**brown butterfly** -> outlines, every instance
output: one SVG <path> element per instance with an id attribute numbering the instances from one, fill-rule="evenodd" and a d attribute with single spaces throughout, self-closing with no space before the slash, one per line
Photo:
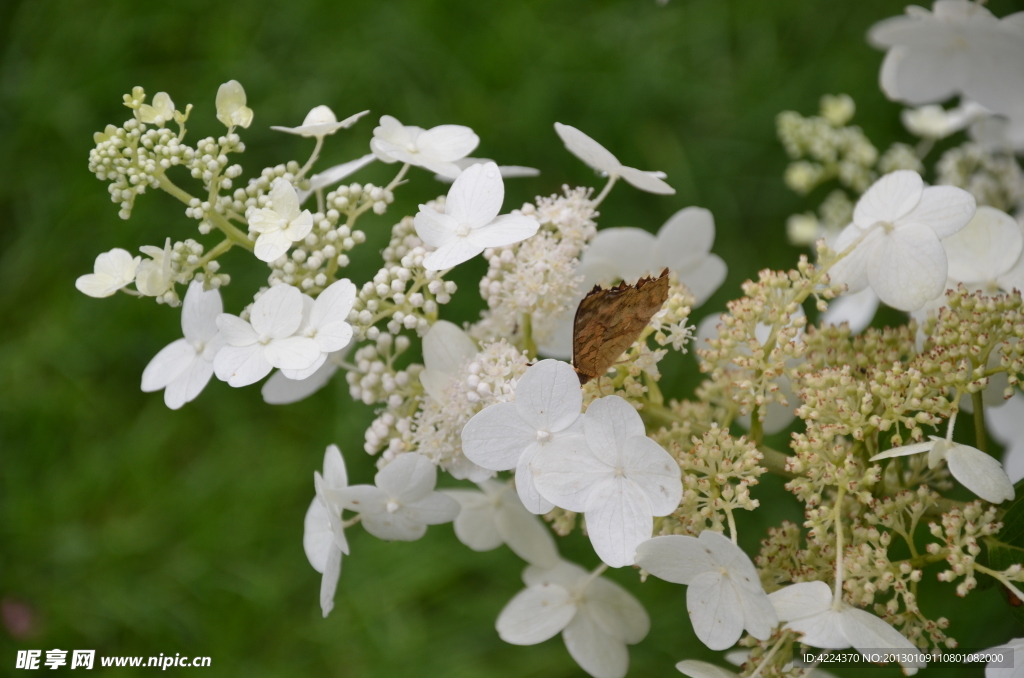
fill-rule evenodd
<path id="1" fill-rule="evenodd" d="M 604 374 L 633 343 L 668 298 L 669 272 L 667 267 L 658 278 L 648 277 L 642 278 L 633 286 L 624 282 L 607 290 L 596 285 L 580 303 L 575 314 L 573 333 L 573 363 L 582 385 Z"/>

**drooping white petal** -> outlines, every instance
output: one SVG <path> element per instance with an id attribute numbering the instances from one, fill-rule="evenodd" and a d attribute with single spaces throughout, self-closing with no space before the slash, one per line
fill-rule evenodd
<path id="1" fill-rule="evenodd" d="M 536 431 L 557 432 L 569 428 L 581 415 L 583 396 L 578 377 L 574 369 L 565 362 L 549 359 L 540 361 L 529 368 L 516 384 L 514 407 L 520 418 Z"/>
<path id="2" fill-rule="evenodd" d="M 518 214 L 499 215 L 489 223 L 471 230 L 466 238 L 475 246 L 486 248 L 515 244 L 533 236 L 539 230 L 540 224 L 534 217 Z"/>
<path id="3" fill-rule="evenodd" d="M 309 506 L 304 518 L 303 546 L 307 558 L 312 567 L 319 573 L 323 573 L 328 563 L 329 554 L 332 547 L 336 548 L 334 541 L 334 535 L 328 515 L 328 510 L 319 497 L 314 497 Z"/>
<path id="4" fill-rule="evenodd" d="M 920 224 L 927 225 L 942 239 L 953 235 L 965 227 L 974 215 L 976 210 L 976 200 L 968 191 L 952 186 L 931 186 L 923 190 L 919 203 L 908 213 L 897 220 L 899 227 L 909 224 Z"/>
<path id="5" fill-rule="evenodd" d="M 673 457 L 654 441 L 644 436 L 635 436 L 625 442 L 622 449 L 624 462 L 623 468 L 625 477 L 644 493 L 653 516 L 664 516 L 670 514 L 678 507 L 682 497 L 681 471 L 678 464 Z"/>
<path id="6" fill-rule="evenodd" d="M 792 584 L 769 594 L 769 598 L 780 620 L 785 622 L 814 615 L 828 610 L 832 603 L 833 592 L 826 583 L 819 581 Z"/>
<path id="7" fill-rule="evenodd" d="M 314 340 L 299 336 L 292 336 L 273 340 L 263 346 L 263 353 L 266 360 L 272 367 L 285 370 L 303 370 L 312 366 L 322 355 L 319 346 Z"/>
<path id="8" fill-rule="evenodd" d="M 588 534 L 597 555 L 610 567 L 623 567 L 634 563 L 637 547 L 650 538 L 653 530 L 652 512 L 645 493 L 634 483 L 622 477 L 611 477 L 595 485 L 589 494 L 585 506 Z"/>
<path id="9" fill-rule="evenodd" d="M 320 594 L 320 603 L 323 617 L 326 618 L 333 609 L 334 605 L 334 598 L 341 571 L 342 552 L 337 546 L 332 544 L 324 570 L 322 574 Z"/>
<path id="10" fill-rule="evenodd" d="M 934 441 L 924 441 L 926 442 L 915 443 L 892 448 L 870 457 L 871 462 L 885 459 L 922 453 L 931 450 L 934 445 Z"/>
<path id="11" fill-rule="evenodd" d="M 870 325 L 877 311 L 880 301 L 876 293 L 869 287 L 852 294 L 845 294 L 829 302 L 829 308 L 822 317 L 820 321 L 822 325 L 838 326 L 845 322 L 849 324 L 852 333 L 858 334 Z"/>
<path id="12" fill-rule="evenodd" d="M 663 195 L 668 195 L 675 194 L 675 189 L 653 173 L 636 169 L 631 167 L 621 166 L 618 173 L 627 182 L 637 188 L 646 192 Z"/>
<path id="13" fill-rule="evenodd" d="M 311 375 L 302 379 L 290 379 L 281 371 L 275 372 L 262 388 L 261 393 L 266 403 L 276 405 L 291 404 L 305 399 L 325 386 L 337 371 L 340 366 L 329 358 Z"/>
<path id="14" fill-rule="evenodd" d="M 628 650 L 626 644 L 607 635 L 590 616 L 580 612 L 563 631 L 563 639 L 571 657 L 589 674 L 595 678 L 624 678 L 628 670 L 629 660 Z"/>
<path id="15" fill-rule="evenodd" d="M 226 381 L 233 387 L 242 387 L 255 383 L 269 374 L 273 367 L 266 359 L 261 345 L 256 344 L 245 346 L 225 346 L 218 352 L 214 361 L 214 368 L 216 376 L 222 381 Z"/>
<path id="16" fill-rule="evenodd" d="M 284 284 L 280 284 L 272 287 L 268 290 L 253 304 L 250 314 L 250 323 L 257 334 L 270 336 L 274 339 L 281 339 L 291 336 L 298 328 L 303 318 L 303 301 L 301 292 L 297 288 Z"/>
<path id="17" fill-rule="evenodd" d="M 872 184 L 856 204 L 853 216 L 853 222 L 862 229 L 867 229 L 878 223 L 893 223 L 911 212 L 920 203 L 924 188 L 923 181 L 918 173 L 910 170 L 897 170 L 882 177 Z"/>
<path id="18" fill-rule="evenodd" d="M 424 498 L 433 491 L 436 484 L 436 467 L 424 456 L 416 453 L 402 454 L 378 472 L 375 477 L 375 484 L 391 498 L 400 500 L 404 503 L 412 503 Z"/>
<path id="19" fill-rule="evenodd" d="M 975 215 L 964 229 L 943 239 L 948 262 L 948 276 L 954 280 L 968 283 L 994 280 L 1006 272 L 1010 271 L 1020 258 L 1024 243 L 1020 225 L 1010 215 L 989 206 L 979 206 Z"/>
<path id="20" fill-rule="evenodd" d="M 1015 494 L 1013 485 L 999 461 L 990 455 L 973 447 L 954 443 L 946 453 L 945 458 L 950 471 L 955 478 L 979 497 L 995 504 L 1014 499 Z"/>
<path id="21" fill-rule="evenodd" d="M 729 579 L 718 572 L 711 571 L 700 574 L 691 581 L 687 589 L 687 608 L 694 631 L 698 638 L 712 650 L 723 650 L 733 646 L 742 634 L 744 625 L 743 607 L 738 592 Z"/>
<path id="22" fill-rule="evenodd" d="M 474 244 L 468 237 L 456 236 L 423 258 L 424 268 L 429 271 L 437 271 L 446 270 L 471 259 L 481 253 L 486 248 Z"/>
<path id="23" fill-rule="evenodd" d="M 581 131 L 574 127 L 555 122 L 554 128 L 568 150 L 594 169 L 618 176 L 622 166 L 616 157 L 596 141 Z"/>
<path id="24" fill-rule="evenodd" d="M 198 396 L 208 383 L 213 374 L 213 364 L 198 355 L 189 366 L 175 377 L 166 387 L 164 393 L 165 404 L 171 409 L 179 409 L 185 404 L 192 401 Z"/>
<path id="25" fill-rule="evenodd" d="M 517 645 L 533 645 L 544 641 L 554 636 L 567 627 L 577 613 L 577 609 L 568 591 L 564 588 L 555 584 L 541 584 L 527 588 L 516 595 L 499 614 L 496 625 L 499 636 L 506 642 Z"/>
<path id="26" fill-rule="evenodd" d="M 614 474 L 614 470 L 591 453 L 583 436 L 576 435 L 557 439 L 545 445 L 545 453 L 533 459 L 532 464 L 535 470 L 534 483 L 540 495 L 557 506 L 571 511 L 582 512 L 586 510 L 588 497 L 594 486 Z"/>
<path id="27" fill-rule="evenodd" d="M 676 664 L 677 670 L 690 678 L 736 678 L 737 674 L 728 670 L 709 663 L 697 660 L 683 660 Z"/>
<path id="28" fill-rule="evenodd" d="M 297 189 L 297 193 L 300 204 L 305 202 L 308 197 L 317 190 L 328 187 L 348 177 L 377 159 L 376 154 L 370 153 L 354 160 L 334 166 L 309 178 L 309 190 Z"/>
<path id="29" fill-rule="evenodd" d="M 696 537 L 677 535 L 667 535 L 647 540 L 637 547 L 636 564 L 657 577 L 670 582 L 687 585 L 696 577 L 706 572 L 715 571 L 717 565 L 710 550 L 702 546 Z"/>
<path id="30" fill-rule="evenodd" d="M 443 493 L 457 501 L 461 509 L 453 524 L 454 531 L 459 541 L 474 551 L 488 551 L 496 548 L 503 543 L 503 539 L 496 526 L 497 507 L 493 499 L 485 493 L 474 490 L 461 489 L 443 490 Z"/>
<path id="31" fill-rule="evenodd" d="M 546 456 L 552 449 L 552 445 L 529 445 L 523 452 L 516 466 L 515 479 L 515 484 L 518 496 L 525 507 L 529 512 L 538 515 L 546 514 L 554 508 L 554 504 L 543 496 L 536 485 L 536 479 L 542 471 L 534 462 L 537 458 Z"/>
<path id="32" fill-rule="evenodd" d="M 496 403 L 482 410 L 472 417 L 462 430 L 462 450 L 466 457 L 475 463 L 487 469 L 500 471 L 514 469 L 526 447 L 537 442 L 537 429 L 526 423 L 518 411 L 517 405 L 513 403 Z"/>
<path id="33" fill-rule="evenodd" d="M 190 342 L 185 339 L 178 339 L 160 350 L 147 365 L 143 372 L 141 388 L 143 392 L 153 392 L 164 388 L 183 372 L 191 367 L 192 363 L 199 358 Z"/>
<path id="34" fill-rule="evenodd" d="M 540 567 L 552 567 L 558 563 L 558 551 L 550 530 L 542 521 L 528 511 L 514 491 L 506 490 L 502 494 L 498 508 L 494 518 L 496 528 L 502 539 L 516 555 L 532 565 Z"/>
<path id="35" fill-rule="evenodd" d="M 881 300 L 891 307 L 906 311 L 916 310 L 942 293 L 946 282 L 946 257 L 940 241 L 933 230 L 927 226 L 915 223 L 905 225 L 883 234 L 881 243 L 875 251 L 875 258 L 867 267 L 869 281 Z"/>
<path id="36" fill-rule="evenodd" d="M 490 223 L 498 216 L 504 197 L 504 189 L 502 180 L 496 164 L 492 162 L 472 166 L 464 170 L 455 180 L 448 193 L 445 205 L 445 214 L 450 216 L 457 223 L 475 229 Z"/>
<path id="37" fill-rule="evenodd" d="M 621 447 L 630 437 L 647 435 L 642 419 L 634 407 L 625 400 L 617 396 L 607 396 L 594 401 L 588 406 L 584 423 L 584 433 L 588 447 L 595 456 L 608 464 L 616 465 L 621 455 Z"/>
<path id="38" fill-rule="evenodd" d="M 915 653 L 919 650 L 912 642 L 883 620 L 876 616 L 858 608 L 846 606 L 840 616 L 840 626 L 850 645 L 857 649 L 887 648 L 895 651 L 902 650 Z M 924 665 L 907 663 L 907 667 L 921 667 Z"/>
<path id="39" fill-rule="evenodd" d="M 585 611 L 603 632 L 617 640 L 630 644 L 637 644 L 646 637 L 650 629 L 650 619 L 645 609 L 635 597 L 616 583 L 599 576 L 586 587 L 584 607 Z"/>

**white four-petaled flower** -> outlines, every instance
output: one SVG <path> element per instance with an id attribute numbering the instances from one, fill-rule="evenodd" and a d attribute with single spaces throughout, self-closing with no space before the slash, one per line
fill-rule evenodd
<path id="1" fill-rule="evenodd" d="M 544 514 L 555 506 L 539 494 L 534 483 L 536 472 L 533 461 L 546 453 L 557 440 L 582 433 L 582 392 L 578 376 L 569 364 L 555 360 L 542 360 L 529 368 L 516 384 L 514 402 L 496 403 L 477 413 L 462 430 L 462 450 L 469 460 L 486 469 L 498 471 L 516 469 L 516 488 L 523 504 L 533 513 Z"/>
<path id="2" fill-rule="evenodd" d="M 320 138 L 332 134 L 338 130 L 350 127 L 370 111 L 366 110 L 348 117 L 339 122 L 331 108 L 325 105 L 315 107 L 309 111 L 301 125 L 297 127 L 271 126 L 271 130 L 280 131 L 305 137 L 316 137 Z"/>
<path id="3" fill-rule="evenodd" d="M 563 561 L 553 568 L 543 569 L 531 566 L 524 571 L 523 579 L 527 586 L 508 603 L 499 615 L 496 626 L 500 637 L 507 642 L 518 645 L 532 645 L 540 643 L 561 632 L 567 649 L 575 661 L 593 678 L 623 678 L 628 671 L 629 659 L 627 645 L 639 643 L 649 632 L 650 620 L 642 605 L 627 591 L 615 583 L 590 573 L 574 564 Z"/>
<path id="4" fill-rule="evenodd" d="M 687 585 L 687 608 L 696 636 L 712 650 L 722 650 L 734 646 L 745 629 L 758 640 L 769 640 L 778 624 L 776 614 L 762 586 L 757 571 L 750 559 L 736 544 L 717 532 L 706 530 L 697 537 L 674 535 L 658 537 L 645 542 L 637 548 L 636 565 L 666 581 Z"/>
<path id="5" fill-rule="evenodd" d="M 550 531 L 538 517 L 532 514 L 524 507 L 511 482 L 488 480 L 478 484 L 480 490 L 456 489 L 441 491 L 460 503 L 461 510 L 453 525 L 456 536 L 463 544 L 476 551 L 489 551 L 505 543 L 517 555 L 532 565 L 544 568 L 554 567 L 559 561 L 557 548 Z"/>
<path id="6" fill-rule="evenodd" d="M 138 109 L 138 117 L 141 122 L 147 124 L 155 124 L 160 127 L 174 119 L 175 108 L 173 102 L 170 97 L 166 92 L 158 92 L 154 97 L 151 104 L 142 104 Z"/>
<path id="7" fill-rule="evenodd" d="M 423 536 L 428 526 L 450 522 L 458 515 L 460 508 L 458 501 L 435 490 L 437 468 L 425 456 L 415 453 L 401 454 L 375 475 L 375 486 L 356 485 L 339 492 L 326 492 L 327 496 L 344 508 L 361 514 L 361 522 L 369 533 L 383 540 L 414 541 Z"/>
<path id="8" fill-rule="evenodd" d="M 414 126 L 404 126 L 394 117 L 386 115 L 381 117 L 380 124 L 374 131 L 374 137 L 370 144 L 371 149 L 378 159 L 386 163 L 400 162 L 425 168 L 436 173 L 456 178 L 462 170 L 455 162 L 464 158 L 478 146 L 479 138 L 470 128 L 458 125 L 441 125 L 427 130 Z"/>
<path id="9" fill-rule="evenodd" d="M 248 216 L 249 230 L 259 233 L 255 243 L 255 254 L 261 261 L 271 262 L 287 252 L 293 243 L 303 239 L 312 231 L 313 221 L 312 214 L 307 210 L 300 210 L 300 203 L 296 190 L 289 181 L 279 177 L 273 183 L 270 193 L 271 206 L 267 208 L 255 209 Z"/>
<path id="10" fill-rule="evenodd" d="M 617 396 L 608 396 L 591 402 L 584 416 L 583 435 L 569 436 L 553 441 L 547 450 L 533 459 L 535 485 L 541 496 L 557 506 L 567 510 L 585 513 L 588 534 L 598 556 L 610 567 L 633 566 L 637 546 L 652 537 L 653 517 L 668 515 L 677 508 L 682 496 L 681 470 L 674 458 L 648 436 L 640 416 L 630 403 Z"/>
<path id="11" fill-rule="evenodd" d="M 307 558 L 314 569 L 322 574 L 320 600 L 323 616 L 327 617 L 334 605 L 333 601 L 341 569 L 342 555 L 350 553 L 341 518 L 341 507 L 326 495 L 344 490 L 348 486 L 346 469 L 339 448 L 332 444 L 327 447 L 324 458 L 323 475 L 314 471 L 314 485 L 316 493 L 305 514 L 304 523 L 303 545 Z"/>
<path id="12" fill-rule="evenodd" d="M 132 257 L 128 251 L 120 248 L 116 248 L 96 256 L 93 273 L 80 276 L 76 281 L 75 285 L 78 290 L 91 297 L 100 298 L 111 296 L 134 280 L 142 257 Z"/>
<path id="13" fill-rule="evenodd" d="M 451 268 L 472 258 L 487 248 L 513 244 L 529 238 L 537 232 L 539 224 L 535 217 L 518 214 L 499 215 L 504 196 L 503 182 L 496 164 L 486 163 L 471 166 L 458 175 L 448 193 L 443 214 L 426 205 L 421 205 L 415 219 L 416 232 L 425 243 L 435 249 L 422 260 L 426 270 L 442 270 Z"/>
<path id="14" fill-rule="evenodd" d="M 947 275 L 947 259 L 941 240 L 964 228 L 974 215 L 976 207 L 975 199 L 964 190 L 949 186 L 925 187 L 920 175 L 911 170 L 900 170 L 886 175 L 874 183 L 864 194 L 855 207 L 852 223 L 843 230 L 834 247 L 840 254 L 855 245 L 854 249 L 832 267 L 830 274 L 832 281 L 847 284 L 849 293 L 856 293 L 870 285 L 882 301 L 896 309 L 907 311 L 916 310 L 943 292 Z"/>
<path id="15" fill-rule="evenodd" d="M 658 194 L 674 194 L 676 190 L 659 178 L 658 173 L 640 170 L 625 166 L 610 152 L 595 140 L 576 128 L 555 122 L 555 130 L 564 143 L 567 149 L 592 168 L 613 177 L 620 177 L 635 187 L 647 192 Z"/>
<path id="16" fill-rule="evenodd" d="M 217 119 L 230 129 L 236 126 L 248 128 L 253 118 L 253 110 L 246 106 L 247 100 L 244 89 L 238 81 L 230 80 L 219 87 L 216 100 Z"/>
<path id="17" fill-rule="evenodd" d="M 214 359 L 226 341 L 218 331 L 217 318 L 223 311 L 220 293 L 216 290 L 204 291 L 202 283 L 193 281 L 188 288 L 182 307 L 181 324 L 184 336 L 165 347 L 149 362 L 143 373 L 141 388 L 145 393 L 163 389 L 165 404 L 172 409 L 177 409 L 196 398 L 206 385 L 214 371 Z"/>
<path id="18" fill-rule="evenodd" d="M 219 351 L 214 361 L 214 367 L 217 377 L 235 387 L 247 386 L 263 378 L 273 369 L 306 370 L 321 356 L 321 348 L 315 340 L 295 334 L 303 320 L 303 296 L 297 288 L 280 283 L 266 291 L 251 307 L 249 322 L 230 314 L 219 314 L 216 322 L 228 345 Z"/>

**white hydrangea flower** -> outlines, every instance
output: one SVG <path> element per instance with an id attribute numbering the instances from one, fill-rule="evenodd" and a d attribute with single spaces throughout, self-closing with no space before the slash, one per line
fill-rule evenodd
<path id="1" fill-rule="evenodd" d="M 503 179 L 512 178 L 520 178 L 535 177 L 540 175 L 540 170 L 535 168 L 520 166 L 510 166 L 498 165 L 498 169 L 500 174 Z M 464 170 L 473 165 L 490 163 L 495 162 L 493 159 L 466 157 L 453 163 L 461 169 L 459 170 Z M 435 174 L 434 179 L 444 183 L 452 183 L 456 177 L 439 174 Z"/>
<path id="2" fill-rule="evenodd" d="M 885 621 L 865 611 L 842 602 L 833 600 L 833 593 L 828 585 L 820 580 L 789 585 L 772 593 L 768 597 L 774 607 L 779 620 L 786 622 L 786 627 L 803 634 L 801 642 L 807 645 L 824 649 L 842 649 L 852 647 L 860 651 L 884 649 L 891 651 L 903 650 L 913 653 L 919 652 L 914 644 Z M 903 664 L 906 675 L 913 675 L 923 664 L 908 662 Z"/>
<path id="3" fill-rule="evenodd" d="M 964 229 L 942 240 L 948 263 L 949 287 L 955 288 L 958 283 L 980 288 L 989 294 L 1000 291 L 1024 290 L 1024 233 L 1020 224 L 1011 216 L 993 207 L 979 206 L 975 215 Z"/>
<path id="4" fill-rule="evenodd" d="M 332 186 L 377 160 L 375 154 L 371 153 L 351 161 L 334 166 L 309 178 L 309 189 L 296 189 L 298 199 L 300 204 L 304 203 L 308 197 L 318 190 Z"/>
<path id="5" fill-rule="evenodd" d="M 931 12 L 916 6 L 907 7 L 907 16 L 889 18 L 873 26 L 869 33 L 869 41 L 888 51 L 881 70 L 881 87 L 889 98 L 915 105 L 939 102 L 958 94 L 965 96 L 996 112 L 1010 114 L 1021 107 L 1020 91 L 1024 91 L 1024 70 L 1019 67 L 1024 61 L 1024 25 L 1019 14 L 999 20 L 980 4 L 966 0 L 936 0 Z"/>
<path id="6" fill-rule="evenodd" d="M 312 214 L 307 210 L 300 210 L 300 203 L 298 195 L 291 183 L 282 178 L 277 178 L 272 185 L 270 193 L 271 207 L 252 210 L 247 217 L 250 230 L 259 234 L 255 243 L 255 256 L 263 262 L 272 262 L 287 252 L 293 243 L 303 240 L 312 230 L 313 222 Z"/>
<path id="7" fill-rule="evenodd" d="M 696 636 L 712 650 L 723 650 L 733 646 L 745 630 L 758 640 L 769 640 L 779 621 L 751 560 L 736 544 L 717 532 L 706 530 L 697 537 L 674 535 L 657 537 L 638 545 L 635 564 L 654 575 L 669 582 L 687 585 L 687 608 Z"/>
<path id="8" fill-rule="evenodd" d="M 916 310 L 942 293 L 947 278 L 947 260 L 941 241 L 966 226 L 976 211 L 975 199 L 964 190 L 949 186 L 925 187 L 919 174 L 909 170 L 900 170 L 883 176 L 866 191 L 855 207 L 852 223 L 843 230 L 834 247 L 840 253 L 856 243 L 855 249 L 833 266 L 830 274 L 832 281 L 847 284 L 849 293 L 856 293 L 870 285 L 882 301 L 896 309 L 907 311 Z"/>
<path id="9" fill-rule="evenodd" d="M 266 403 L 276 405 L 283 405 L 298 402 L 312 395 L 324 387 L 336 373 L 353 345 L 351 341 L 344 349 L 329 354 L 323 364 L 307 377 L 300 379 L 292 379 L 287 377 L 284 372 L 279 370 L 273 373 L 261 389 L 261 394 Z"/>
<path id="10" fill-rule="evenodd" d="M 182 308 L 181 324 L 184 337 L 173 342 L 157 353 L 144 369 L 141 386 L 142 391 L 151 392 L 163 389 L 165 404 L 172 409 L 179 409 L 186 403 L 194 400 L 205 387 L 214 371 L 213 363 L 216 355 L 225 344 L 225 340 L 218 330 L 217 319 L 223 309 L 220 294 L 216 289 L 204 291 L 202 283 L 193 281 L 187 290 Z"/>
<path id="11" fill-rule="evenodd" d="M 677 508 L 682 496 L 681 470 L 672 456 L 647 436 L 643 422 L 633 406 L 619 396 L 608 396 L 591 402 L 584 417 L 583 435 L 569 436 L 550 442 L 548 452 L 533 459 L 535 485 L 541 496 L 557 506 L 567 510 L 585 513 L 588 534 L 598 556 L 612 568 L 633 565 L 637 546 L 652 537 L 653 517 L 668 515 Z"/>
<path id="12" fill-rule="evenodd" d="M 1024 638 L 1016 638 L 994 647 L 982 651 L 982 654 L 1003 653 L 1005 648 L 1009 648 L 1012 653 L 1011 666 L 998 666 L 996 661 L 989 662 L 985 670 L 985 678 L 1021 678 L 1024 674 Z"/>
<path id="13" fill-rule="evenodd" d="M 981 498 L 995 504 L 1014 499 L 1015 495 L 1013 484 L 999 462 L 990 455 L 973 447 L 930 435 L 929 441 L 892 448 L 872 457 L 871 461 L 928 452 L 928 467 L 934 470 L 944 459 L 952 475 L 962 484 Z"/>
<path id="14" fill-rule="evenodd" d="M 319 347 L 320 353 L 316 360 L 307 368 L 298 370 L 282 369 L 282 373 L 286 378 L 294 380 L 303 380 L 310 377 L 325 364 L 329 355 L 342 350 L 349 344 L 353 336 L 353 329 L 347 320 L 356 299 L 357 290 L 351 281 L 344 279 L 333 283 L 321 292 L 315 300 L 303 294 L 303 318 L 297 331 L 297 335 L 313 339 Z"/>
<path id="15" fill-rule="evenodd" d="M 454 522 L 454 531 L 459 540 L 474 551 L 490 551 L 504 543 L 521 558 L 531 564 L 543 568 L 553 568 L 559 561 L 558 551 L 550 531 L 543 522 L 524 507 L 512 483 L 488 480 L 478 484 L 480 491 L 465 489 L 442 490 L 461 505 L 461 510 Z"/>
<path id="16" fill-rule="evenodd" d="M 460 510 L 459 502 L 435 490 L 437 469 L 425 456 L 415 453 L 408 453 L 399 456 L 375 475 L 375 486 L 357 485 L 328 495 L 344 508 L 361 514 L 361 522 L 369 533 L 383 540 L 414 541 L 423 536 L 428 526 L 450 522 L 455 519 Z"/>
<path id="17" fill-rule="evenodd" d="M 650 630 L 650 620 L 642 605 L 627 591 L 617 584 L 587 571 L 577 565 L 563 561 L 555 567 L 547 570 L 531 566 L 524 571 L 523 578 L 527 588 L 519 593 L 507 604 L 498 617 L 496 628 L 502 640 L 515 645 L 532 645 L 540 643 L 560 633 L 571 656 L 593 678 L 623 678 L 628 671 L 629 659 L 627 645 L 639 643 Z"/>
<path id="18" fill-rule="evenodd" d="M 247 101 L 244 89 L 238 81 L 230 80 L 219 87 L 216 100 L 217 119 L 230 129 L 236 126 L 248 128 L 253 120 L 253 111 L 245 105 Z"/>
<path id="19" fill-rule="evenodd" d="M 542 360 L 528 369 L 515 386 L 515 400 L 491 405 L 477 413 L 462 430 L 463 452 L 468 459 L 481 467 L 495 471 L 516 469 L 516 488 L 520 498 L 528 510 L 539 515 L 549 512 L 555 506 L 539 494 L 534 482 L 537 471 L 532 461 L 543 455 L 559 440 L 568 436 L 580 436 L 583 423 L 582 409 L 583 395 L 578 376 L 569 364 L 555 360 Z"/>
<path id="20" fill-rule="evenodd" d="M 140 251 L 150 257 L 139 264 L 136 270 L 136 287 L 141 294 L 153 297 L 162 296 L 172 287 L 174 280 L 172 269 L 171 240 L 167 237 L 164 248 L 145 246 L 140 247 Z"/>
<path id="21" fill-rule="evenodd" d="M 112 296 L 120 289 L 132 283 L 135 279 L 137 269 L 141 261 L 141 257 L 134 257 L 126 250 L 119 248 L 115 248 L 107 252 L 101 253 L 95 260 L 93 273 L 80 276 L 75 283 L 77 289 L 87 295 L 96 298 L 102 298 Z"/>
<path id="22" fill-rule="evenodd" d="M 301 325 L 303 314 L 303 296 L 298 289 L 281 283 L 269 289 L 252 305 L 249 322 L 230 314 L 219 314 L 216 322 L 228 345 L 219 350 L 214 361 L 214 369 L 217 377 L 235 387 L 246 386 L 262 379 L 273 369 L 305 370 L 321 356 L 320 346 L 314 339 L 294 335 Z"/>
<path id="23" fill-rule="evenodd" d="M 308 560 L 314 569 L 322 574 L 320 600 L 323 617 L 327 617 L 334 605 L 334 598 L 341 569 L 342 554 L 348 555 L 349 549 L 341 517 L 341 507 L 329 497 L 342 491 L 348 486 L 347 473 L 339 448 L 332 444 L 327 447 L 324 458 L 323 475 L 314 471 L 314 485 L 316 493 L 304 517 L 303 547 Z"/>
<path id="24" fill-rule="evenodd" d="M 533 236 L 539 228 L 539 223 L 532 217 L 521 214 L 499 215 L 504 196 L 503 181 L 496 165 L 492 162 L 471 166 L 458 175 L 447 195 L 444 214 L 427 205 L 421 205 L 415 219 L 416 233 L 427 245 L 435 249 L 422 260 L 426 270 L 445 270 L 464 262 L 481 253 L 487 248 L 513 244 Z"/>
<path id="25" fill-rule="evenodd" d="M 595 140 L 576 128 L 556 122 L 554 126 L 556 131 L 568 150 L 592 168 L 613 177 L 620 177 L 638 189 L 655 194 L 674 194 L 675 190 L 661 179 L 665 176 L 660 173 L 644 171 L 622 165 L 616 157 Z"/>
<path id="26" fill-rule="evenodd" d="M 1013 396 L 1000 407 L 986 407 L 984 412 L 988 432 L 1004 449 L 1002 460 L 1003 467 L 1011 481 L 1015 483 L 1024 478 L 1024 394 L 1016 390 Z"/>
<path id="27" fill-rule="evenodd" d="M 441 125 L 427 130 L 414 126 L 404 126 L 394 117 L 386 115 L 380 118 L 380 124 L 374 131 L 374 137 L 370 144 L 371 149 L 378 159 L 386 163 L 400 162 L 421 167 L 445 176 L 456 177 L 462 172 L 456 162 L 464 158 L 479 145 L 479 137 L 468 127 L 457 125 Z"/>
<path id="28" fill-rule="evenodd" d="M 269 129 L 302 136 L 322 138 L 335 132 L 340 129 L 348 129 L 363 116 L 369 113 L 369 109 L 352 115 L 339 122 L 332 109 L 325 105 L 319 105 L 310 110 L 301 125 L 297 127 L 273 126 Z"/>
<path id="29" fill-rule="evenodd" d="M 140 122 L 147 124 L 154 124 L 161 128 L 167 123 L 174 119 L 175 107 L 169 95 L 165 92 L 158 92 L 154 97 L 151 104 L 142 104 L 137 110 L 137 115 Z"/>

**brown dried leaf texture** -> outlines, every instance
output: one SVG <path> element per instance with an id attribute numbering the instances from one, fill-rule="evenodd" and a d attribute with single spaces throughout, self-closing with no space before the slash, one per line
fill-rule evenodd
<path id="1" fill-rule="evenodd" d="M 607 290 L 596 285 L 580 303 L 575 314 L 573 336 L 573 363 L 582 385 L 604 374 L 634 342 L 668 298 L 669 282 L 667 267 L 658 278 L 648 277 L 642 278 L 634 285 L 629 285 L 624 282 Z"/>

